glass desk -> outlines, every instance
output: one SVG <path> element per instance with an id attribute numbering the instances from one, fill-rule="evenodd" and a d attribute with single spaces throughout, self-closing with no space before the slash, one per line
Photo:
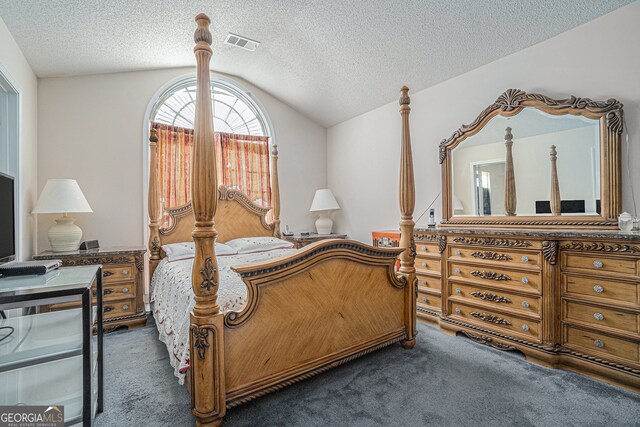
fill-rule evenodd
<path id="1" fill-rule="evenodd" d="M 0 278 L 0 311 L 12 310 L 8 317 L 0 319 L 0 405 L 64 405 L 65 425 L 75 425 L 81 423 L 85 426 L 91 426 L 95 417 L 103 408 L 103 382 L 102 283 L 102 271 L 100 265 L 62 268 L 40 276 L 21 276 Z M 41 305 L 72 303 L 68 309 L 52 312 L 41 312 Z M 95 283 L 96 292 L 92 297 L 92 287 Z"/>

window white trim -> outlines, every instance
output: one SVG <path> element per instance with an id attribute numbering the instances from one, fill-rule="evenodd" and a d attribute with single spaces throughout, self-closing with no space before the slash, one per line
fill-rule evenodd
<path id="1" fill-rule="evenodd" d="M 24 259 L 22 252 L 22 242 L 24 238 L 23 227 L 23 211 L 22 207 L 23 199 L 23 181 L 21 176 L 22 170 L 20 163 L 21 159 L 22 125 L 23 118 L 21 112 L 23 91 L 4 66 L 0 62 L 0 90 L 7 95 L 5 100 L 7 109 L 7 140 L 0 148 L 5 152 L 1 155 L 7 155 L 7 164 L 1 168 L 4 172 L 14 176 L 15 182 L 15 236 L 16 240 L 15 245 L 16 259 L 20 260 Z M 37 241 L 37 223 L 35 220 L 32 232 L 32 241 Z M 26 254 L 27 258 L 32 255 Z"/>
<path id="2" fill-rule="evenodd" d="M 150 99 L 144 114 L 142 126 L 142 153 L 143 171 L 142 175 L 143 179 L 142 186 L 143 191 L 142 210 L 143 214 L 142 223 L 142 236 L 145 246 L 148 241 L 148 183 L 149 151 L 148 147 L 149 141 L 149 124 L 152 118 L 155 114 L 156 107 L 161 97 L 165 94 L 172 88 L 180 87 L 183 84 L 197 78 L 195 72 L 181 75 L 172 79 L 159 88 Z M 261 101 L 244 85 L 238 81 L 228 76 L 212 72 L 211 75 L 211 80 L 221 82 L 226 85 L 230 86 L 247 95 L 246 96 L 257 108 L 263 119 L 266 132 L 269 137 L 270 146 L 276 144 L 276 136 L 275 131 L 268 113 Z"/>

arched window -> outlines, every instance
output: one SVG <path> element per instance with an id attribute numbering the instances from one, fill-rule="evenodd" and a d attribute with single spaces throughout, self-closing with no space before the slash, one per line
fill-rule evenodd
<path id="1" fill-rule="evenodd" d="M 257 204 L 267 207 L 271 204 L 269 131 L 266 116 L 247 92 L 230 82 L 212 79 L 211 83 L 214 125 L 216 141 L 216 158 L 219 184 L 241 191 Z M 164 208 L 181 206 L 190 200 L 190 175 L 195 111 L 196 83 L 195 77 L 190 77 L 173 84 L 161 94 L 151 110 L 151 127 L 156 129 L 158 135 L 157 154 L 157 169 L 158 184 Z"/>
<path id="2" fill-rule="evenodd" d="M 212 92 L 212 101 L 214 121 L 214 129 L 218 132 L 246 135 L 261 136 L 269 136 L 265 116 L 253 99 L 241 89 L 225 81 L 212 80 L 211 86 Z M 193 129 L 194 125 L 196 82 L 195 77 L 183 80 L 169 88 L 160 96 L 151 114 L 152 121 L 182 128 Z"/>

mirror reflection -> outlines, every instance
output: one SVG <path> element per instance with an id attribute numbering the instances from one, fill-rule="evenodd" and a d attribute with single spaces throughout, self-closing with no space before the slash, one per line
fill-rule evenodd
<path id="1" fill-rule="evenodd" d="M 533 107 L 527 107 L 513 117 L 495 116 L 477 133 L 463 141 L 452 151 L 452 199 L 454 216 L 500 216 L 573 215 L 599 215 L 600 209 L 600 129 L 598 120 L 572 115 L 552 115 Z"/>

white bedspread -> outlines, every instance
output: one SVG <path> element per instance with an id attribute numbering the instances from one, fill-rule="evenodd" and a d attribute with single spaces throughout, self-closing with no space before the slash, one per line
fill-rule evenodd
<path id="1" fill-rule="evenodd" d="M 150 299 L 160 339 L 167 347 L 174 373 L 178 377 L 180 385 L 184 383 L 185 374 L 189 367 L 189 333 L 190 313 L 194 305 L 194 296 L 191 284 L 191 272 L 193 264 L 193 259 L 170 262 L 165 258 L 159 263 L 151 282 Z M 232 270 L 230 266 L 236 266 L 274 258 L 292 253 L 295 249 L 279 249 L 266 252 L 218 257 L 220 284 L 218 295 L 218 303 L 223 311 L 233 310 L 238 311 L 242 309 L 246 303 L 247 289 L 240 276 Z"/>

